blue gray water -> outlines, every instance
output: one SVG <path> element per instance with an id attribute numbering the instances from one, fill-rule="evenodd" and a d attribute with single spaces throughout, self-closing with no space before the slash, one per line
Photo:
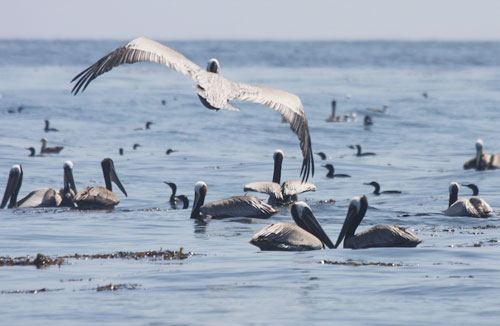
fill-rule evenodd
<path id="1" fill-rule="evenodd" d="M 415 249 L 324 250 L 311 252 L 261 252 L 247 242 L 253 234 L 268 224 L 292 219 L 286 210 L 268 220 L 239 219 L 217 220 L 201 226 L 189 218 L 189 210 L 171 210 L 168 203 L 169 189 L 162 181 L 173 181 L 193 202 L 193 185 L 201 179 L 208 184 L 208 202 L 241 193 L 246 182 L 271 180 L 274 149 L 284 150 L 283 179 L 298 179 L 302 160 L 297 138 L 276 112 L 262 106 L 240 103 L 241 112 L 214 112 L 201 107 L 190 79 L 156 64 L 138 64 L 117 68 L 95 80 L 83 94 L 71 96 L 71 78 L 124 41 L 0 41 L 0 187 L 4 188 L 11 165 L 22 164 L 25 172 L 21 196 L 36 188 L 62 186 L 64 160 L 73 160 L 77 188 L 103 184 L 100 162 L 105 157 L 113 158 L 117 172 L 128 193 L 113 212 L 88 212 L 36 209 L 0 210 L 0 256 L 89 254 L 166 249 L 196 253 L 186 260 L 68 260 L 60 266 L 39 269 L 25 266 L 0 268 L 0 315 L 8 325 L 200 325 L 324 324 L 429 325 L 452 322 L 457 325 L 497 325 L 499 317 L 500 265 L 499 171 L 463 171 L 462 164 L 474 155 L 476 138 L 483 138 L 486 152 L 500 152 L 499 116 L 500 96 L 500 43 L 407 42 L 165 42 L 203 67 L 211 56 L 221 61 L 221 73 L 233 80 L 285 89 L 300 96 L 308 117 L 314 152 L 323 151 L 329 156 L 326 162 L 316 157 L 315 192 L 302 194 L 333 241 L 338 235 L 351 197 L 367 194 L 370 207 L 359 231 L 377 224 L 396 224 L 408 227 L 424 241 Z M 496 215 L 488 219 L 442 216 L 448 201 L 448 186 L 450 181 L 477 183 L 481 195 L 494 209 Z M 66 147 L 59 155 L 28 158 L 27 146 L 39 149 L 42 136 L 52 144 Z M 358 113 L 355 122 L 326 123 L 333 97 L 338 100 L 337 114 Z M 364 183 L 377 180 L 385 190 L 400 189 L 403 194 L 374 196 Z M 374 125 L 365 129 L 362 121 L 368 107 L 390 106 L 385 114 L 372 114 Z M 322 163 L 333 163 L 338 173 L 351 174 L 349 179 L 327 179 Z M 376 152 L 377 156 L 356 158 L 350 144 L 361 144 L 364 150 Z M 112 283 L 129 285 L 116 291 L 96 291 L 97 287 Z M 59 132 L 45 133 L 43 119 L 48 119 Z M 150 131 L 133 131 L 149 120 L 155 122 Z M 348 265 L 328 265 L 321 261 L 360 263 Z M 362 263 L 392 263 L 396 266 L 366 265 Z M 461 188 L 461 196 L 470 196 L 469 188 Z M 176 154 L 164 155 L 167 148 L 177 149 Z M 22 105 L 22 113 L 7 113 Z M 136 150 L 131 149 L 136 142 L 143 145 Z M 117 155 L 121 146 L 126 154 Z M 45 292 L 29 293 L 44 288 Z"/>

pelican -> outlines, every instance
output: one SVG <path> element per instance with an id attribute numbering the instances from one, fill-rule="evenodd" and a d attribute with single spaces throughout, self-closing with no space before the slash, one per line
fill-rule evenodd
<path id="1" fill-rule="evenodd" d="M 283 206 L 298 200 L 297 195 L 301 193 L 316 190 L 316 186 L 309 182 L 304 182 L 293 180 L 285 181 L 280 186 L 281 178 L 282 163 L 284 154 L 281 150 L 276 150 L 273 155 L 274 165 L 274 169 L 272 182 L 255 182 L 249 183 L 244 186 L 244 192 L 253 191 L 263 193 L 270 195 L 268 203 L 273 206 Z"/>
<path id="2" fill-rule="evenodd" d="M 64 147 L 62 146 L 56 146 L 48 147 L 47 144 L 47 140 L 46 138 L 42 138 L 41 140 L 42 144 L 40 152 L 42 154 L 56 154 L 60 152 Z"/>
<path id="3" fill-rule="evenodd" d="M 356 156 L 371 156 L 376 155 L 375 153 L 371 152 L 366 152 L 362 153 L 362 150 L 360 145 L 358 144 L 356 145 L 352 145 L 348 146 L 349 148 L 354 149 L 356 148 L 357 150 Z"/>
<path id="4" fill-rule="evenodd" d="M 171 189 L 172 193 L 169 200 L 170 204 L 173 209 L 177 209 L 180 205 L 181 201 L 183 205 L 181 209 L 187 209 L 189 205 L 189 200 L 186 195 L 182 195 L 176 196 L 177 187 L 175 183 L 171 182 L 167 182 L 163 182 L 168 185 Z"/>
<path id="5" fill-rule="evenodd" d="M 166 66 L 192 78 L 197 85 L 196 91 L 202 104 L 209 109 L 220 110 L 218 109 L 240 110 L 228 102 L 234 100 L 252 102 L 265 105 L 279 112 L 290 125 L 292 130 L 298 136 L 303 156 L 301 175 L 303 180 L 308 180 L 309 174 L 314 175 L 314 162 L 309 129 L 305 112 L 300 97 L 285 91 L 264 86 L 257 86 L 232 81 L 218 74 L 219 70 L 219 62 L 215 59 L 209 59 L 206 71 L 179 53 L 159 43 L 144 37 L 140 37 L 114 50 L 83 71 L 73 78 L 72 82 L 77 81 L 71 92 L 75 95 L 84 91 L 90 82 L 100 75 L 123 63 L 150 62 L 155 62 Z"/>
<path id="6" fill-rule="evenodd" d="M 329 172 L 326 175 L 326 177 L 330 178 L 341 177 L 351 177 L 350 175 L 346 174 L 334 174 L 334 172 L 335 170 L 333 165 L 331 164 L 328 164 L 321 166 L 327 168 Z"/>
<path id="7" fill-rule="evenodd" d="M 126 197 L 127 193 L 117 176 L 112 159 L 108 158 L 104 158 L 101 162 L 106 188 L 99 186 L 88 186 L 82 189 L 76 196 L 74 200 L 78 208 L 89 209 L 107 209 L 112 208 L 120 202 L 120 198 L 116 194 L 112 192 L 112 183 L 113 181 Z"/>
<path id="8" fill-rule="evenodd" d="M 336 100 L 332 100 L 331 104 L 332 108 L 332 112 L 330 116 L 325 120 L 328 122 L 341 122 L 345 121 L 343 117 L 341 116 L 337 116 L 336 113 Z"/>
<path id="9" fill-rule="evenodd" d="M 465 163 L 463 167 L 465 169 L 469 169 L 473 168 L 477 170 L 500 169 L 500 154 L 488 154 L 484 153 L 483 148 L 483 142 L 481 139 L 477 139 L 475 146 L 476 148 L 476 156 Z"/>
<path id="10" fill-rule="evenodd" d="M 491 216 L 492 210 L 488 203 L 479 197 L 463 198 L 458 199 L 459 185 L 455 182 L 451 182 L 449 188 L 449 205 L 448 209 L 444 213 L 448 216 L 467 216 L 481 218 L 485 218 Z"/>
<path id="11" fill-rule="evenodd" d="M 303 251 L 308 250 L 314 250 L 323 249 L 325 245 L 329 248 L 334 248 L 333 244 L 315 217 L 310 207 L 304 202 L 298 201 L 291 205 L 291 214 L 296 224 L 285 222 L 273 224 L 266 227 L 254 235 L 249 242 L 263 250 Z"/>
<path id="12" fill-rule="evenodd" d="M 460 185 L 465 186 L 471 189 L 473 192 L 472 196 L 477 196 L 479 193 L 479 189 L 477 185 L 473 184 L 462 184 Z"/>
<path id="13" fill-rule="evenodd" d="M 401 226 L 391 225 L 377 225 L 357 234 L 354 233 L 364 217 L 368 207 L 367 197 L 363 196 L 353 198 L 350 203 L 347 215 L 336 243 L 334 247 L 338 247 L 344 238 L 344 248 L 359 249 L 378 247 L 416 247 L 421 241 L 414 235 Z"/>
<path id="14" fill-rule="evenodd" d="M 49 132 L 51 131 L 55 132 L 59 131 L 58 129 L 54 128 L 50 128 L 49 125 L 49 120 L 45 120 L 45 126 L 44 130 L 45 132 Z"/>
<path id="15" fill-rule="evenodd" d="M 384 194 L 400 194 L 403 192 L 395 190 L 380 191 L 380 186 L 378 182 L 374 181 L 373 181 L 369 183 L 362 183 L 365 185 L 370 185 L 374 187 L 375 188 L 373 192 L 373 194 L 377 195 Z"/>
<path id="16" fill-rule="evenodd" d="M 217 218 L 240 217 L 268 218 L 277 212 L 273 207 L 267 204 L 256 197 L 252 196 L 234 196 L 226 199 L 215 201 L 210 203 L 204 204 L 205 197 L 207 192 L 207 186 L 204 182 L 200 181 L 195 184 L 195 196 L 191 214 L 191 218 L 203 218 L 208 217 Z"/>
<path id="17" fill-rule="evenodd" d="M 67 166 L 69 161 L 64 163 L 64 188 L 58 192 L 52 188 L 43 188 L 32 191 L 18 202 L 17 197 L 21 188 L 23 177 L 23 170 L 21 165 L 15 165 L 11 168 L 4 196 L 0 205 L 0 208 L 4 208 L 9 200 L 8 208 L 24 208 L 47 207 L 70 206 L 67 199 L 71 197 L 71 192 L 75 193 L 76 190 L 72 174 L 72 172 L 67 170 L 72 168 L 72 162 L 70 167 Z"/>
<path id="18" fill-rule="evenodd" d="M 136 131 L 149 130 L 151 125 L 155 123 L 152 122 L 150 121 L 147 121 L 145 125 L 145 127 L 141 127 L 133 129 Z"/>

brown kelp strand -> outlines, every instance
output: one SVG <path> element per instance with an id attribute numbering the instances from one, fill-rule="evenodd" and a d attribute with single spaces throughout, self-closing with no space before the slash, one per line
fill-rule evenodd
<path id="1" fill-rule="evenodd" d="M 109 284 L 102 286 L 98 286 L 96 289 L 97 292 L 108 291 L 114 291 L 122 289 L 133 290 L 134 290 L 140 285 L 136 284 L 128 283 L 127 285 L 126 283 L 120 284 L 115 284 L 109 283 Z"/>
<path id="2" fill-rule="evenodd" d="M 355 266 L 355 267 L 362 266 L 379 266 L 394 267 L 398 267 L 405 266 L 401 263 L 396 263 L 376 262 L 357 262 L 352 260 L 342 261 L 337 261 L 323 260 L 319 263 L 327 265 L 334 265 Z"/>

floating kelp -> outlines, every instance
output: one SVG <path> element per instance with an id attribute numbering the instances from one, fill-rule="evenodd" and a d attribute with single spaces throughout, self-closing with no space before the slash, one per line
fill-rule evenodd
<path id="1" fill-rule="evenodd" d="M 40 288 L 42 289 L 28 290 L 22 290 L 4 291 L 0 291 L 0 294 L 35 294 L 44 292 L 61 291 L 64 289 L 54 289 Z"/>
<path id="2" fill-rule="evenodd" d="M 136 284 L 130 284 L 132 283 L 126 284 L 113 284 L 112 283 L 102 286 L 98 286 L 96 289 L 97 292 L 106 291 L 114 291 L 122 289 L 133 290 L 134 290 L 140 285 Z"/>
<path id="3" fill-rule="evenodd" d="M 42 254 L 38 254 L 34 260 L 29 256 L 12 258 L 10 257 L 0 257 L 0 267 L 7 266 L 24 266 L 33 265 L 39 268 L 53 265 L 57 265 L 59 266 L 68 259 L 81 259 L 85 260 L 102 259 L 132 259 L 136 260 L 148 258 L 155 260 L 183 260 L 195 255 L 190 252 L 184 254 L 182 246 L 178 251 L 162 250 L 157 251 L 129 252 L 119 251 L 121 252 L 98 254 L 79 254 L 60 256 L 52 258 L 46 256 Z"/>
<path id="4" fill-rule="evenodd" d="M 396 267 L 400 267 L 404 265 L 401 263 L 395 263 L 375 262 L 357 262 L 352 260 L 342 261 L 337 261 L 323 260 L 319 263 L 323 264 L 332 265 L 337 265 L 356 266 L 354 267 L 363 266 L 379 266 Z"/>

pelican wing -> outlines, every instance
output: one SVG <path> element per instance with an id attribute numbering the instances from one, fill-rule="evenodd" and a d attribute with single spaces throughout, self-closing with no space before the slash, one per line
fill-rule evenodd
<path id="1" fill-rule="evenodd" d="M 357 234 L 345 240 L 345 248 L 359 249 L 382 247 L 415 247 L 422 241 L 403 227 L 394 225 L 377 225 L 367 230 Z"/>
<path id="2" fill-rule="evenodd" d="M 314 161 L 308 124 L 305 112 L 303 106 L 299 97 L 291 93 L 285 91 L 264 86 L 255 86 L 242 83 L 234 83 L 233 87 L 233 91 L 228 98 L 228 100 L 234 100 L 247 101 L 260 104 L 267 106 L 280 113 L 284 119 L 290 124 L 292 130 L 298 136 L 303 156 L 303 162 L 301 171 L 302 181 L 307 181 L 310 173 L 314 177 Z"/>
<path id="3" fill-rule="evenodd" d="M 79 208 L 109 208 L 113 207 L 119 203 L 120 199 L 117 195 L 103 187 L 97 186 L 93 187 L 86 187 L 81 190 L 76 196 L 74 200 Z"/>
<path id="4" fill-rule="evenodd" d="M 202 206 L 200 210 L 203 214 L 212 216 L 214 218 L 237 217 L 244 217 L 267 218 L 277 212 L 276 210 L 266 203 L 253 196 L 234 196 L 229 198 L 208 203 Z"/>
<path id="5" fill-rule="evenodd" d="M 43 189 L 38 189 L 31 192 L 19 201 L 17 202 L 18 208 L 46 207 L 56 207 L 60 204 L 62 199 L 60 195 L 54 189 L 50 188 L 41 188 Z"/>
<path id="6" fill-rule="evenodd" d="M 264 193 L 274 197 L 279 200 L 283 200 L 282 192 L 281 187 L 278 183 L 272 182 L 251 182 L 253 183 L 249 183 L 244 186 L 244 190 L 245 192 L 250 191 L 258 192 L 260 193 Z"/>
<path id="7" fill-rule="evenodd" d="M 83 71 L 73 78 L 72 82 L 77 81 L 72 90 L 74 95 L 84 91 L 90 82 L 100 75 L 111 70 L 112 68 L 126 63 L 130 64 L 138 62 L 155 62 L 164 65 L 192 78 L 193 80 L 197 81 L 197 76 L 201 69 L 200 67 L 179 53 L 157 42 L 143 37 L 139 37 L 111 52 Z"/>
<path id="8" fill-rule="evenodd" d="M 282 183 L 282 189 L 283 195 L 287 196 L 291 196 L 305 192 L 312 191 L 316 191 L 316 186 L 313 184 L 309 182 L 303 182 L 296 180 L 289 180 Z"/>
<path id="9" fill-rule="evenodd" d="M 313 235 L 295 224 L 285 222 L 283 223 L 271 224 L 252 236 L 250 243 L 258 247 L 262 250 L 274 250 L 293 251 L 318 250 L 323 248 L 323 243 Z"/>

